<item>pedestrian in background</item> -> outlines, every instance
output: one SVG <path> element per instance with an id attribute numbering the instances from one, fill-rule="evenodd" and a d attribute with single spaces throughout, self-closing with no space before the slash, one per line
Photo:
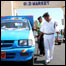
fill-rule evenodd
<path id="1" fill-rule="evenodd" d="M 43 55 L 41 54 L 45 55 L 44 49 L 43 38 L 43 33 L 40 38 L 39 43 L 40 55 Z M 39 18 L 38 16 L 38 22 L 39 20 L 37 28 L 38 36 L 40 35 L 40 28 L 41 28 L 43 24 L 41 15 Z"/>

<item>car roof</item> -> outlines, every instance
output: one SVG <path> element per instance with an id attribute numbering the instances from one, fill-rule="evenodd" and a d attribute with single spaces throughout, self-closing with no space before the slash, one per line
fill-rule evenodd
<path id="1" fill-rule="evenodd" d="M 5 19 L 0 21 L 3 23 L 4 22 L 26 22 L 30 20 L 25 19 L 9 19 L 7 20 Z"/>

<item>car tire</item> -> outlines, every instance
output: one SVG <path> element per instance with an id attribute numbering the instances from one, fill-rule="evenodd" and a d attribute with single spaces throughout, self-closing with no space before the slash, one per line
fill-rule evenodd
<path id="1" fill-rule="evenodd" d="M 34 58 L 32 56 L 32 59 L 26 62 L 30 65 L 33 65 L 34 63 Z"/>
<path id="2" fill-rule="evenodd" d="M 65 43 L 65 40 L 63 40 L 63 43 Z"/>
<path id="3" fill-rule="evenodd" d="M 58 42 L 58 45 L 61 45 L 61 42 Z"/>

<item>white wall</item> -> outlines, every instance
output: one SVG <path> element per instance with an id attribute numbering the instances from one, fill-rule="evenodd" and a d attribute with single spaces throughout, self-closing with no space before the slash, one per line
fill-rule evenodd
<path id="1" fill-rule="evenodd" d="M 11 1 L 1 1 L 1 16 L 12 16 L 12 12 Z"/>

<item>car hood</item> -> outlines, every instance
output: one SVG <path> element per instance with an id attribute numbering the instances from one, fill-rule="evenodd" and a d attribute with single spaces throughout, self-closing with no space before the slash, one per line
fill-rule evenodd
<path id="1" fill-rule="evenodd" d="M 24 39 L 28 39 L 29 37 L 29 32 L 31 31 L 27 30 L 9 30 L 11 31 L 7 30 L 3 30 L 2 32 L 1 30 L 1 40 L 17 40 Z"/>

